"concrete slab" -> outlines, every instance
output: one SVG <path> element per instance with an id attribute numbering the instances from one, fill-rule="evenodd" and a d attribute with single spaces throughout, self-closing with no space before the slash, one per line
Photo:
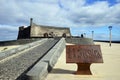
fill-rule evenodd
<path id="1" fill-rule="evenodd" d="M 92 64 L 90 68 L 93 75 L 74 75 L 74 73 L 77 69 L 77 65 L 75 64 L 66 64 L 66 50 L 64 50 L 53 69 L 48 75 L 45 80 L 120 80 L 120 49 L 119 51 L 120 47 L 120 44 L 115 44 L 114 42 L 110 48 L 108 43 L 101 42 L 97 42 L 94 44 L 100 44 L 101 46 L 101 48 L 103 56 L 104 63 L 96 63 Z"/>

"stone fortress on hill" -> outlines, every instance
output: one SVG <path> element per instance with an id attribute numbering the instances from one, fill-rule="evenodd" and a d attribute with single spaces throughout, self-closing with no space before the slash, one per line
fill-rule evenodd
<path id="1" fill-rule="evenodd" d="M 70 29 L 65 27 L 60 27 L 48 26 L 38 25 L 34 23 L 33 24 L 33 20 L 31 17 L 30 22 L 30 26 L 26 27 L 23 26 L 19 27 L 18 38 L 19 39 L 34 38 L 43 38 L 58 37 L 70 37 L 71 35 Z"/>

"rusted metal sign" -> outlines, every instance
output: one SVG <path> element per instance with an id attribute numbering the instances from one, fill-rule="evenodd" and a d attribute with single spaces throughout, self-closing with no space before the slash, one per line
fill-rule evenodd
<path id="1" fill-rule="evenodd" d="M 67 45 L 66 48 L 66 62 L 69 63 L 103 63 L 102 55 L 101 52 L 100 45 Z"/>

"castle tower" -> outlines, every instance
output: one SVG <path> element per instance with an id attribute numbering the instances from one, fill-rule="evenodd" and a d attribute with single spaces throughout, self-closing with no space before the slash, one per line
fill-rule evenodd
<path id="1" fill-rule="evenodd" d="M 32 26 L 33 22 L 33 18 L 30 18 L 30 26 Z"/>

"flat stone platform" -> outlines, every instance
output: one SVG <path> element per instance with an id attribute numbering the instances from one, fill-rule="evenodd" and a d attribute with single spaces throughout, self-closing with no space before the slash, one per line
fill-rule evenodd
<path id="1" fill-rule="evenodd" d="M 77 69 L 77 65 L 75 64 L 66 64 L 66 49 L 64 49 L 64 50 L 53 69 L 48 75 L 46 78 L 46 80 L 120 80 L 120 44 L 112 43 L 112 45 L 113 46 L 109 47 L 109 43 L 101 42 L 95 42 L 95 44 L 99 44 L 101 45 L 101 49 L 104 62 L 105 63 L 93 63 L 90 68 L 93 75 L 74 75 L 74 73 Z"/>

